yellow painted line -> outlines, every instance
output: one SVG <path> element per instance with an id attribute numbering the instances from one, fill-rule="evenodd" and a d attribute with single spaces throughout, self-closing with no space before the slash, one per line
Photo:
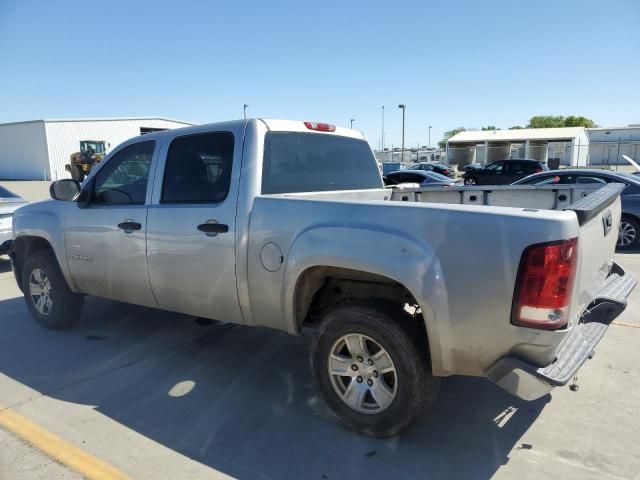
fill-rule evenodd
<path id="1" fill-rule="evenodd" d="M 53 459 L 91 480 L 130 480 L 130 477 L 114 467 L 88 453 L 8 408 L 3 408 L 0 404 L 0 426 L 11 432 L 33 446 L 39 449 Z"/>
<path id="2" fill-rule="evenodd" d="M 614 321 L 613 324 L 627 327 L 636 328 L 640 328 L 640 325 L 636 324 L 632 324 L 623 322 Z"/>

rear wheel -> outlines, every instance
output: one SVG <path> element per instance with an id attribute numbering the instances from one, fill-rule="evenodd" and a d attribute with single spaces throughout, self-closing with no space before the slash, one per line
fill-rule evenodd
<path id="1" fill-rule="evenodd" d="M 633 248 L 637 246 L 640 233 L 640 225 L 636 219 L 629 216 L 623 215 L 621 219 L 618 235 L 618 238 L 616 246 L 622 250 Z"/>
<path id="2" fill-rule="evenodd" d="M 393 318 L 387 313 L 364 305 L 343 305 L 326 314 L 314 337 L 311 353 L 311 367 L 317 389 L 327 404 L 340 421 L 354 430 L 376 437 L 388 437 L 396 435 L 410 427 L 426 405 L 435 401 L 439 388 L 439 378 L 431 376 L 429 363 L 423 348 L 415 344 L 408 329 L 399 324 L 407 318 Z"/>
<path id="3" fill-rule="evenodd" d="M 22 285 L 27 306 L 34 320 L 44 327 L 52 329 L 62 329 L 71 327 L 76 324 L 80 317 L 84 302 L 84 296 L 74 293 L 70 290 L 54 256 L 49 250 L 39 250 L 30 256 L 25 263 L 22 273 Z"/>
<path id="4" fill-rule="evenodd" d="M 464 184 L 467 185 L 477 185 L 478 183 L 477 179 L 474 177 L 469 177 L 464 179 Z"/>

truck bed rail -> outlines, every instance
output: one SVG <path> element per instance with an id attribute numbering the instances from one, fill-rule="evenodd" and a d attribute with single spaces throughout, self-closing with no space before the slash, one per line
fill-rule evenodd
<path id="1" fill-rule="evenodd" d="M 622 187 L 617 184 L 609 184 L 603 187 L 599 185 L 586 184 L 584 185 L 545 185 L 541 186 L 523 185 L 490 186 L 414 187 L 401 186 L 392 188 L 391 200 L 426 203 L 440 203 L 470 205 L 544 209 L 549 210 L 575 210 L 581 223 L 591 218 L 615 200 Z M 597 191 L 604 191 L 596 197 L 592 195 Z"/>

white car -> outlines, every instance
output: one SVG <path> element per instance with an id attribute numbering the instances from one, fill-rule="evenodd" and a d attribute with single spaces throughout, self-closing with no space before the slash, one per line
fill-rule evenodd
<path id="1" fill-rule="evenodd" d="M 26 201 L 16 194 L 1 186 L 0 187 L 0 251 L 3 243 L 12 239 L 12 225 L 13 215 L 16 209 L 27 203 Z"/>

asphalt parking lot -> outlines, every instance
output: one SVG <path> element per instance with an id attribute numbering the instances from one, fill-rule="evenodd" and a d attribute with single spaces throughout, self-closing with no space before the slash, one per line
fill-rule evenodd
<path id="1" fill-rule="evenodd" d="M 214 322 L 210 324 L 185 316 L 88 297 L 81 326 L 61 332 L 40 329 L 30 318 L 7 261 L 0 260 L 0 411 L 12 411 L 136 479 L 189 479 L 235 477 L 251 479 L 516 478 L 622 479 L 640 478 L 640 405 L 640 376 L 637 364 L 640 335 L 640 288 L 633 292 L 628 309 L 620 316 L 599 345 L 596 356 L 581 369 L 577 393 L 564 387 L 535 402 L 519 401 L 483 379 L 462 377 L 445 378 L 439 400 L 414 429 L 398 439 L 376 440 L 360 436 L 342 428 L 315 395 L 309 371 L 306 340 L 272 331 Z M 0 429 L 0 478 L 78 478 L 77 474 L 51 460 L 9 432 Z M 640 253 L 618 255 L 618 261 L 640 279 Z"/>

